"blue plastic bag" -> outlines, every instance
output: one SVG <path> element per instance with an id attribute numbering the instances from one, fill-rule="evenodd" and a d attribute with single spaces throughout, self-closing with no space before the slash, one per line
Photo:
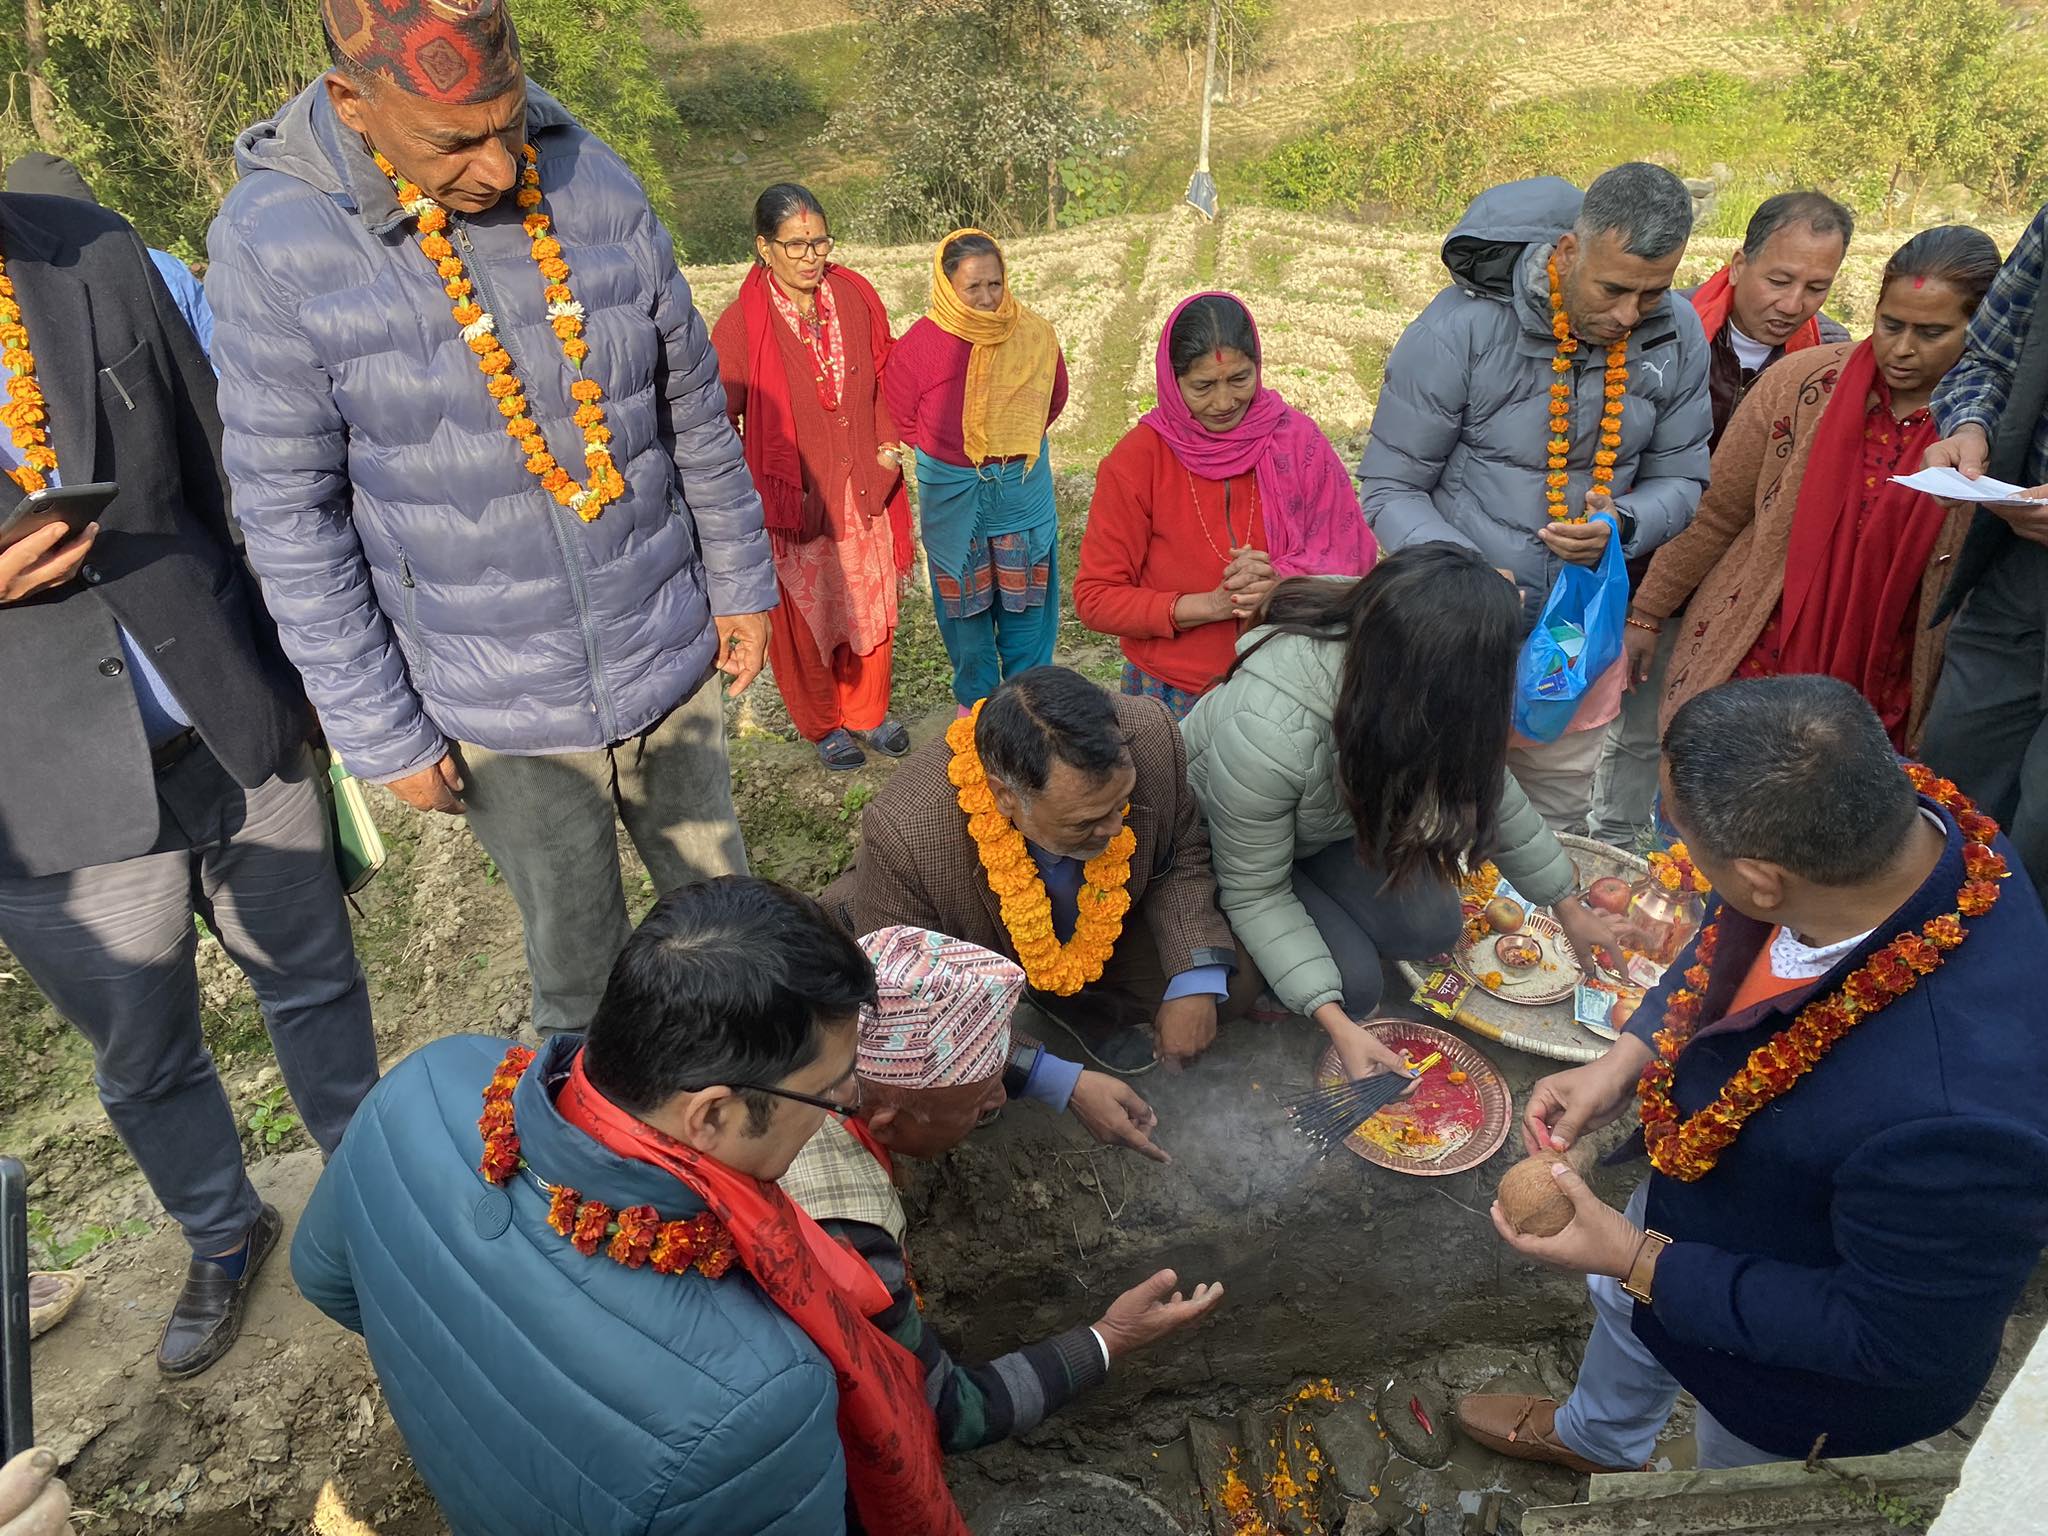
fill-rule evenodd
<path id="1" fill-rule="evenodd" d="M 1566 563 L 1546 600 L 1538 620 L 1524 644 L 1517 663 L 1514 726 L 1521 735 L 1537 742 L 1551 742 L 1563 734 L 1589 686 L 1622 656 L 1630 588 L 1618 530 L 1609 521 L 1609 541 L 1596 568 Z"/>

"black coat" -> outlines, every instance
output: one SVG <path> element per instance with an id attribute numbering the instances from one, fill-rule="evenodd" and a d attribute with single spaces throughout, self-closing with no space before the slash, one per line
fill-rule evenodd
<path id="1" fill-rule="evenodd" d="M 304 698 L 241 560 L 224 488 L 214 375 L 130 225 L 104 208 L 68 199 L 0 194 L 0 244 L 34 352 L 62 483 L 113 481 L 120 485 L 80 579 L 21 602 L 0 605 L 0 679 L 4 679 L 4 728 L 0 728 L 0 878 L 51 874 L 141 855 L 156 841 L 160 821 L 149 748 L 116 628 L 123 626 L 148 655 L 209 748 L 240 784 L 254 788 L 290 762 L 309 725 Z"/>

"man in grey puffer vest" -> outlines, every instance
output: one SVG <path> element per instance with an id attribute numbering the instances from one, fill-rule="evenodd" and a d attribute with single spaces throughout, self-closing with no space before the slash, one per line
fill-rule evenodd
<path id="1" fill-rule="evenodd" d="M 545 1034 L 585 1026 L 629 932 L 614 818 L 622 818 L 658 889 L 744 869 L 714 667 L 740 692 L 761 669 L 776 584 L 759 504 L 728 421 L 713 348 L 645 191 L 619 158 L 525 78 L 504 0 L 321 0 L 336 68 L 237 144 L 241 176 L 208 237 L 227 466 L 250 555 L 284 643 L 343 761 L 420 810 L 467 815 L 524 917 L 535 1026 Z"/>
<path id="2" fill-rule="evenodd" d="M 1564 564 L 1597 565 L 1615 523 L 1627 558 L 1646 556 L 1689 525 L 1708 479 L 1711 420 L 1707 346 L 1692 306 L 1670 300 L 1670 289 L 1690 232 L 1693 206 L 1683 183 L 1663 168 L 1634 162 L 1605 172 L 1584 194 L 1556 177 L 1513 183 L 1483 192 L 1445 242 L 1443 258 L 1454 280 L 1406 331 L 1391 355 L 1361 468 L 1363 511 L 1385 549 L 1444 540 L 1474 548 L 1517 585 L 1527 629 L 1533 626 Z M 1509 765 L 1532 803 L 1555 830 L 1584 830 L 1605 726 L 1619 710 L 1624 670 L 1619 661 L 1591 685 L 1566 733 L 1547 745 L 1514 738 Z M 1611 501 L 1591 495 L 1603 413 L 1607 348 L 1627 339 L 1627 368 Z M 1571 385 L 1572 423 L 1563 490 L 1572 521 L 1553 521 L 1547 510 L 1552 382 Z M 1554 259 L 1565 316 L 1580 346 L 1558 374 L 1549 271 Z"/>

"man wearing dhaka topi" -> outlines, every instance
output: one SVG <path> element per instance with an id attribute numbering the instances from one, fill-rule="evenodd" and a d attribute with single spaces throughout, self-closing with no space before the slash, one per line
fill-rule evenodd
<path id="1" fill-rule="evenodd" d="M 329 738 L 348 766 L 420 810 L 467 815 L 523 914 L 535 1026 L 545 1035 L 586 1025 L 629 930 L 614 822 L 621 818 L 659 891 L 742 868 L 716 672 L 741 692 L 761 669 L 776 585 L 759 502 L 727 418 L 710 339 L 643 189 L 620 159 L 525 78 L 504 0 L 321 0 L 335 68 L 237 143 L 240 177 L 208 236 L 226 462 L 252 565 Z"/>

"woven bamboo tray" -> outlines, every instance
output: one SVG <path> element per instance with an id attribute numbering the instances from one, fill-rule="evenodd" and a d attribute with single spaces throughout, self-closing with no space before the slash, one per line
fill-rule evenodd
<path id="1" fill-rule="evenodd" d="M 1540 1006 L 1511 1003 L 1492 996 L 1475 984 L 1459 1007 L 1452 1021 L 1482 1036 L 1518 1050 L 1553 1059 L 1572 1062 L 1589 1062 L 1604 1054 L 1610 1043 L 1580 1026 L 1574 1018 L 1571 998 Z M 1600 876 L 1618 876 L 1632 883 L 1647 874 L 1647 863 L 1634 855 L 1584 837 L 1561 833 L 1558 837 L 1580 871 L 1580 888 Z M 1398 969 L 1413 987 L 1420 987 L 1436 964 L 1401 960 Z"/>

